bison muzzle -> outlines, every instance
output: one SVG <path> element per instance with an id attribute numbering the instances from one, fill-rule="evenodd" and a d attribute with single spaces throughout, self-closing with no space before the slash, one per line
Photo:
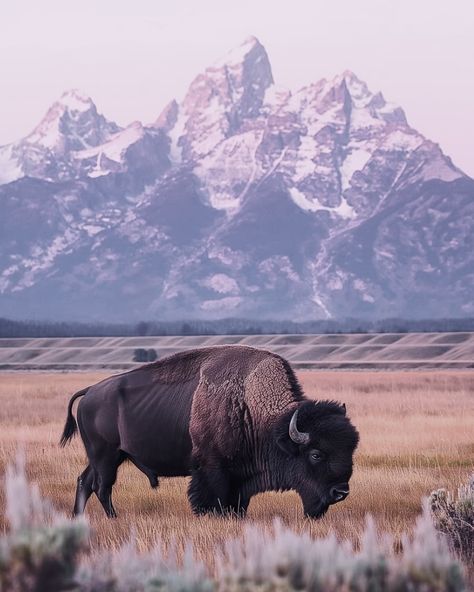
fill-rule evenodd
<path id="1" fill-rule="evenodd" d="M 294 490 L 301 496 L 306 515 L 317 518 L 323 515 L 330 505 L 347 498 L 353 466 L 353 455 L 358 443 L 358 433 L 346 415 L 345 406 L 333 401 L 314 401 L 306 399 L 288 362 L 276 354 L 245 346 L 218 346 L 184 352 L 106 379 L 77 393 L 71 398 L 61 444 L 66 445 L 78 428 L 71 409 L 76 398 L 82 397 L 77 410 L 77 422 L 90 464 L 78 478 L 74 514 L 82 513 L 91 494 L 95 492 L 108 516 L 116 516 L 111 496 L 119 465 L 128 459 L 148 477 L 152 487 L 156 487 L 160 476 L 191 476 L 188 494 L 193 511 L 198 514 L 211 512 L 244 515 L 252 496 L 260 492 Z"/>

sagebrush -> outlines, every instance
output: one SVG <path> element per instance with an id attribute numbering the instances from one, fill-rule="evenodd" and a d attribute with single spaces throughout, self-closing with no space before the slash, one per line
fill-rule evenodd
<path id="1" fill-rule="evenodd" d="M 37 487 L 28 483 L 25 474 L 24 463 L 21 459 L 6 473 L 6 511 L 10 529 L 0 542 L 0 591 L 34 592 L 72 590 L 83 592 L 149 592 L 154 591 L 185 592 L 250 592 L 256 590 L 264 592 L 301 590 L 328 592 L 443 592 L 456 592 L 466 590 L 463 568 L 458 560 L 451 554 L 446 541 L 435 529 L 426 503 L 411 536 L 403 536 L 401 552 L 396 552 L 392 536 L 377 533 L 373 520 L 369 518 L 358 550 L 348 541 L 339 541 L 334 534 L 315 540 L 308 534 L 298 534 L 276 520 L 270 532 L 264 532 L 251 524 L 245 527 L 241 538 L 228 541 L 223 549 L 215 549 L 218 573 L 212 576 L 204 565 L 197 561 L 193 547 L 189 546 L 182 561 L 177 561 L 177 553 L 171 548 L 166 553 L 159 539 L 152 550 L 144 554 L 138 553 L 132 540 L 117 551 L 92 553 L 88 550 L 89 528 L 85 519 L 69 520 L 54 510 L 52 504 L 42 498 Z"/>
<path id="2" fill-rule="evenodd" d="M 474 562 L 474 476 L 473 474 L 469 482 L 459 487 L 455 493 L 450 492 L 445 489 L 439 489 L 433 492 L 430 497 L 430 504 L 436 528 L 447 536 L 451 549 L 455 551 L 463 560 L 470 563 Z"/>

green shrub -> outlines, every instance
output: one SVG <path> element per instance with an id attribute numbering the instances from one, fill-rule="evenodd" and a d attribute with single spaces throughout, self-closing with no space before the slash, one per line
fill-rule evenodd
<path id="1" fill-rule="evenodd" d="M 142 363 L 147 362 L 148 358 L 147 354 L 147 350 L 143 348 L 136 348 L 134 351 L 133 357 L 133 361 Z"/>
<path id="2" fill-rule="evenodd" d="M 152 348 L 151 348 L 147 350 L 147 361 L 150 362 L 156 361 L 158 358 L 156 350 Z"/>
<path id="3" fill-rule="evenodd" d="M 133 361 L 143 363 L 152 362 L 158 359 L 156 350 L 152 348 L 148 349 L 140 348 L 134 349 Z"/>

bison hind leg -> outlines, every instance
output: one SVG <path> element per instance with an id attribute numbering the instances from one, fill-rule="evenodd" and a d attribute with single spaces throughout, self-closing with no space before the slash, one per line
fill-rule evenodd
<path id="1" fill-rule="evenodd" d="M 96 477 L 96 484 L 94 490 L 106 514 L 110 518 L 118 517 L 112 502 L 112 489 L 116 480 L 118 467 L 126 459 L 124 454 L 121 450 L 110 447 L 101 451 L 101 455 L 96 461 L 94 465 L 94 469 Z"/>
<path id="2" fill-rule="evenodd" d="M 77 483 L 75 502 L 73 512 L 73 516 L 75 516 L 83 513 L 87 502 L 93 491 L 95 486 L 95 476 L 92 467 L 89 465 L 78 478 Z"/>

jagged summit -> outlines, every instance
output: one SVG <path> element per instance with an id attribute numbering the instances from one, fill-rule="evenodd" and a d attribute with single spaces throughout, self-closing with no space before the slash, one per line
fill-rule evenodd
<path id="1" fill-rule="evenodd" d="M 249 36 L 242 44 L 228 51 L 225 55 L 218 59 L 211 65 L 209 69 L 218 69 L 224 67 L 228 67 L 237 66 L 248 60 L 250 56 L 254 60 L 264 60 L 269 61 L 265 48 L 255 36 Z"/>
<path id="2" fill-rule="evenodd" d="M 76 89 L 72 89 L 64 92 L 48 111 L 43 119 L 30 135 L 25 138 L 25 142 L 43 147 L 57 153 L 64 153 L 71 150 L 78 150 L 96 146 L 108 140 L 112 134 L 117 133 L 120 129 L 115 122 L 106 120 L 104 116 L 98 113 L 95 105 L 91 98 L 85 95 Z"/>
<path id="3" fill-rule="evenodd" d="M 181 104 L 171 103 L 158 119 L 158 124 L 168 128 L 171 145 L 171 158 L 177 164 L 203 157 L 210 153 L 215 146 L 241 129 L 247 120 L 257 117 L 260 113 L 266 90 L 274 83 L 270 63 L 265 49 L 255 37 L 251 38 L 206 69 L 193 80 Z"/>
<path id="4" fill-rule="evenodd" d="M 70 89 L 63 92 L 58 102 L 66 108 L 71 111 L 85 111 L 89 109 L 95 109 L 95 105 L 90 96 L 89 96 L 82 92 L 78 89 Z"/>

